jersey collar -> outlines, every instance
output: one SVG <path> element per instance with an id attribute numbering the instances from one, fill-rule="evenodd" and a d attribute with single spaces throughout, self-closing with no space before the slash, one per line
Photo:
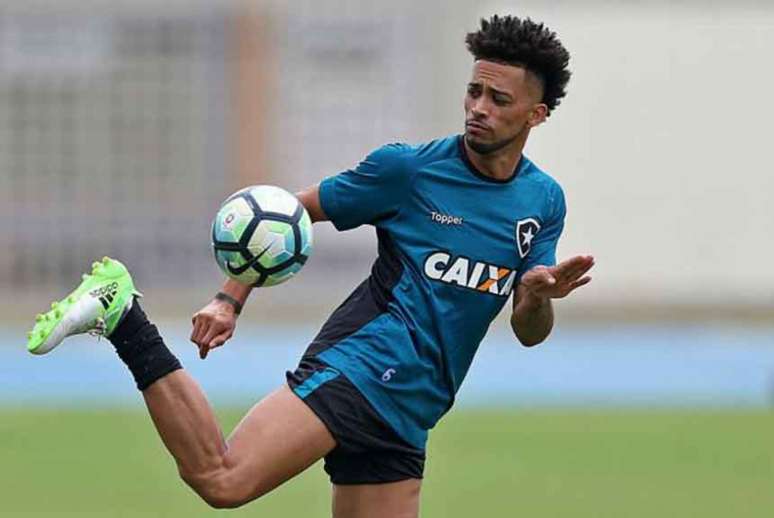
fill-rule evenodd
<path id="1" fill-rule="evenodd" d="M 487 182 L 504 184 L 512 182 L 526 167 L 528 160 L 522 152 L 522 154 L 511 176 L 505 179 L 496 179 L 488 176 L 479 171 L 472 162 L 471 162 L 464 144 L 464 135 L 460 134 L 457 139 L 460 157 L 469 170 L 477 177 Z"/>

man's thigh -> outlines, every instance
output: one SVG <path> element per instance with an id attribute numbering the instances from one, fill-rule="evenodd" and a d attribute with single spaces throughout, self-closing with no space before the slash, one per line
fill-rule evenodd
<path id="1" fill-rule="evenodd" d="M 335 447 L 335 440 L 320 419 L 284 384 L 254 406 L 237 426 L 227 441 L 228 448 L 224 459 L 231 483 L 239 484 L 255 498 L 269 491 L 307 468 L 325 455 Z"/>
<path id="2" fill-rule="evenodd" d="M 421 480 L 417 479 L 410 479 L 397 482 L 379 484 L 359 485 L 333 485 L 333 518 L 414 518 L 418 517 Z"/>

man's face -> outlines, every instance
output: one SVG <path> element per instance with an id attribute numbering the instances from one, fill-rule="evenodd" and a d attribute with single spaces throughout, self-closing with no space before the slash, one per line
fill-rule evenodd
<path id="1" fill-rule="evenodd" d="M 468 85 L 464 104 L 466 117 L 465 138 L 469 147 L 480 154 L 488 154 L 503 148 L 525 135 L 530 128 L 544 121 L 547 113 L 547 107 L 541 103 L 542 95 L 542 86 L 536 77 L 521 67 L 497 63 L 491 61 L 479 60 L 474 63 L 472 79 Z"/>

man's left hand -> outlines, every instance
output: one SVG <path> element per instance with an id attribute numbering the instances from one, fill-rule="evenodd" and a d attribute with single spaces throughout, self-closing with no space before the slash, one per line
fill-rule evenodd
<path id="1" fill-rule="evenodd" d="M 575 256 L 554 266 L 536 266 L 525 273 L 522 277 L 520 283 L 532 296 L 543 299 L 554 298 L 563 298 L 576 289 L 587 284 L 591 281 L 591 276 L 584 275 L 594 266 L 594 256 Z"/>

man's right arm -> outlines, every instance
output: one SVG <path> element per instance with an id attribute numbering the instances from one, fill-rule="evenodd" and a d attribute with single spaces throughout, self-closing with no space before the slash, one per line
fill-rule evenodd
<path id="1" fill-rule="evenodd" d="M 296 193 L 296 196 L 308 213 L 312 222 L 326 221 L 329 219 L 323 210 L 321 205 L 319 191 L 319 183 Z"/>
<path id="2" fill-rule="evenodd" d="M 296 193 L 297 198 L 307 211 L 312 222 L 331 221 L 338 230 L 346 230 L 365 224 L 374 224 L 388 219 L 398 212 L 406 196 L 410 176 L 404 162 L 405 146 L 392 144 L 380 148 L 370 154 L 353 169 L 345 171 L 320 183 Z M 221 345 L 233 335 L 239 310 L 246 301 L 252 288 L 228 279 L 220 290 L 223 295 L 217 296 L 193 316 L 193 330 L 191 339 L 199 348 L 201 358 L 205 358 L 210 350 Z"/>
<path id="3" fill-rule="evenodd" d="M 236 325 L 236 321 L 253 288 L 232 279 L 227 279 L 218 294 L 203 308 L 192 317 L 193 329 L 190 340 L 199 347 L 200 358 L 204 359 L 211 349 L 221 346 L 232 336 Z M 319 183 L 296 193 L 296 197 L 305 208 L 313 222 L 329 220 L 321 206 L 319 195 Z"/>

